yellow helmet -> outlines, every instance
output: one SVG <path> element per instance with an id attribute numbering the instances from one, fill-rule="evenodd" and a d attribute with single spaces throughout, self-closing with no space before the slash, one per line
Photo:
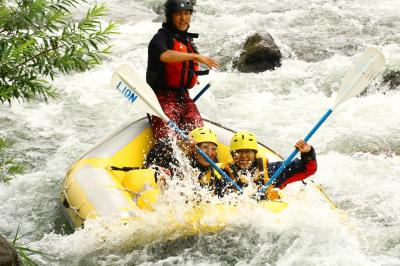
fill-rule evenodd
<path id="1" fill-rule="evenodd" d="M 258 151 L 258 146 L 257 141 L 253 133 L 246 131 L 240 131 L 236 133 L 235 133 L 231 140 L 230 146 L 230 150 L 231 152 L 236 150 L 245 149 L 249 149 L 253 150 Z"/>
<path id="2" fill-rule="evenodd" d="M 206 142 L 210 142 L 215 144 L 218 145 L 218 141 L 215 132 L 208 128 L 201 127 L 195 129 L 190 132 L 189 136 L 193 138 L 193 140 L 197 143 Z"/>

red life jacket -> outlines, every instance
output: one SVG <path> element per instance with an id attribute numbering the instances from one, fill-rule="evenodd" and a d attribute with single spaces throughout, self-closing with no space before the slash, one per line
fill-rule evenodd
<path id="1" fill-rule="evenodd" d="M 170 88 L 174 88 L 181 89 L 179 88 L 189 89 L 193 88 L 197 82 L 197 72 L 199 68 L 198 62 L 191 60 L 190 61 L 176 62 L 171 62 L 165 63 L 165 69 L 166 85 Z M 186 53 L 198 53 L 194 47 L 189 40 L 188 40 L 186 45 L 174 38 L 172 48 L 171 50 Z"/>

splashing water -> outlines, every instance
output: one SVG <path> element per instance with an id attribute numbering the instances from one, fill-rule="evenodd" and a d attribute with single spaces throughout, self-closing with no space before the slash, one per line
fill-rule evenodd
<path id="1" fill-rule="evenodd" d="M 11 150 L 26 166 L 26 173 L 17 177 L 9 186 L 0 186 L 0 231 L 11 238 L 20 222 L 22 233 L 33 232 L 25 237 L 31 247 L 54 255 L 50 265 L 283 265 L 400 265 L 400 195 L 400 149 L 399 88 L 391 89 L 378 77 L 361 97 L 353 98 L 338 109 L 311 140 L 318 157 L 318 170 L 312 179 L 321 184 L 343 212 L 332 211 L 327 203 L 316 199 L 321 197 L 309 183 L 296 199 L 290 199 L 289 208 L 278 217 L 256 208 L 243 195 L 235 199 L 239 210 L 227 219 L 224 231 L 187 237 L 182 231 L 169 227 L 167 211 L 172 205 L 176 211 L 174 219 L 182 221 L 185 211 L 192 209 L 195 201 L 186 200 L 191 197 L 215 200 L 207 191 L 198 188 L 198 196 L 192 193 L 196 185 L 189 170 L 181 183 L 172 184 L 155 212 L 139 213 L 141 220 L 123 224 L 107 218 L 88 221 L 84 228 L 73 233 L 67 227 L 58 198 L 62 181 L 70 165 L 109 133 L 130 119 L 143 116 L 109 87 L 111 74 L 121 63 L 130 63 L 144 78 L 147 61 L 147 44 L 160 26 L 160 17 L 155 12 L 164 1 L 159 0 L 108 1 L 111 18 L 121 21 L 121 34 L 115 37 L 113 55 L 110 61 L 90 72 L 60 77 L 53 83 L 60 90 L 61 100 L 48 103 L 13 103 L 12 107 L 0 106 L 0 136 L 9 138 L 15 143 Z M 357 56 L 368 46 L 376 46 L 387 58 L 386 70 L 400 70 L 400 2 L 387 0 L 323 1 L 262 1 L 202 0 L 197 4 L 190 31 L 201 33 L 196 42 L 201 52 L 213 56 L 222 63 L 221 69 L 213 73 L 214 84 L 197 103 L 202 115 L 233 129 L 245 129 L 253 131 L 261 141 L 285 155 L 291 151 L 294 143 L 305 134 L 333 102 L 342 78 Z M 283 54 L 282 66 L 274 71 L 244 74 L 232 69 L 232 59 L 239 54 L 245 40 L 252 32 L 270 32 Z M 203 221 L 209 224 L 217 222 L 211 215 Z M 50 263 L 34 256 L 39 263 L 45 265 Z"/>

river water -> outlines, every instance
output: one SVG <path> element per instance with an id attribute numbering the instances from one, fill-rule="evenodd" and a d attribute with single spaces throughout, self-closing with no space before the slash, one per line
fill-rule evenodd
<path id="1" fill-rule="evenodd" d="M 147 44 L 160 25 L 160 17 L 154 12 L 163 1 L 157 0 L 105 1 L 111 11 L 108 17 L 121 22 L 120 34 L 113 38 L 114 54 L 103 65 L 89 72 L 59 77 L 53 82 L 60 92 L 60 99 L 47 104 L 39 102 L 27 103 L 13 102 L 12 106 L 0 106 L 0 135 L 14 141 L 11 151 L 26 165 L 26 171 L 7 186 L 0 185 L 0 231 L 10 238 L 20 224 L 22 234 L 28 234 L 22 239 L 30 247 L 51 254 L 49 262 L 38 256 L 32 256 L 39 264 L 48 265 L 345 265 L 400 265 L 400 117 L 400 87 L 394 88 L 382 83 L 382 74 L 372 83 L 362 97 L 356 97 L 341 105 L 309 142 L 316 148 L 319 168 L 313 179 L 323 187 L 341 211 L 331 211 L 329 205 L 304 201 L 292 202 L 294 207 L 276 222 L 264 214 L 243 210 L 243 215 L 237 218 L 222 232 L 191 237 L 179 237 L 179 232 L 166 236 L 162 229 L 153 222 L 152 226 L 139 228 L 110 228 L 99 222 L 89 223 L 84 229 L 71 233 L 62 214 L 58 198 L 63 178 L 69 166 L 106 135 L 133 118 L 143 116 L 141 112 L 133 108 L 110 87 L 110 78 L 116 67 L 123 63 L 130 63 L 144 78 L 147 61 Z M 246 129 L 254 131 L 260 140 L 284 155 L 290 154 L 294 143 L 305 135 L 333 102 L 342 78 L 358 56 L 369 46 L 377 47 L 386 57 L 386 71 L 400 70 L 400 0 L 336 0 L 313 1 L 297 0 L 265 1 L 199 0 L 190 31 L 201 33 L 197 43 L 201 52 L 215 57 L 221 64 L 221 69 L 212 73 L 213 87 L 197 102 L 202 115 L 233 129 Z M 244 74 L 232 69 L 232 58 L 238 55 L 245 40 L 252 32 L 270 32 L 283 53 L 282 66 L 276 70 L 253 74 Z M 307 185 L 304 192 L 312 194 L 313 186 Z"/>

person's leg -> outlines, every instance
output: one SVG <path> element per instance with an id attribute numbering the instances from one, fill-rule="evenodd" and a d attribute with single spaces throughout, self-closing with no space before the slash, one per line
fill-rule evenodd
<path id="1" fill-rule="evenodd" d="M 146 158 L 145 167 L 158 166 L 171 170 L 176 163 L 176 160 L 174 159 L 172 146 L 171 141 L 175 133 L 162 119 L 158 117 L 153 115 L 151 119 L 151 124 L 155 141 L 154 145 L 149 152 Z M 177 98 L 175 93 L 167 92 L 159 92 L 157 95 L 160 105 L 167 116 L 169 118 L 173 121 L 177 121 L 179 117 L 178 115 Z"/>
<path id="2" fill-rule="evenodd" d="M 173 151 L 171 143 L 169 138 L 164 138 L 162 139 L 158 139 L 154 145 L 151 149 L 146 157 L 145 163 L 145 167 L 155 166 L 159 166 L 170 170 L 174 160 L 173 155 Z"/>
<path id="3" fill-rule="evenodd" d="M 168 92 L 164 92 L 162 91 L 157 93 L 157 97 L 160 105 L 167 117 L 176 123 L 179 119 L 179 108 L 176 93 Z M 153 115 L 151 120 L 151 124 L 153 132 L 154 137 L 156 140 L 161 139 L 167 138 L 175 135 L 174 130 L 169 127 L 162 119 L 158 117 Z"/>
<path id="4" fill-rule="evenodd" d="M 189 94 L 185 95 L 183 103 L 179 106 L 181 109 L 181 114 L 178 125 L 186 134 L 189 134 L 193 129 L 204 126 L 204 123 L 199 111 L 197 107 L 193 101 L 189 96 Z"/>
<path id="5" fill-rule="evenodd" d="M 168 126 L 166 124 L 162 119 L 158 117 L 153 115 L 152 117 L 151 115 L 151 125 L 153 133 L 153 135 L 157 143 L 158 140 L 168 138 L 169 135 L 170 137 L 173 133 L 172 129 Z"/>

